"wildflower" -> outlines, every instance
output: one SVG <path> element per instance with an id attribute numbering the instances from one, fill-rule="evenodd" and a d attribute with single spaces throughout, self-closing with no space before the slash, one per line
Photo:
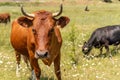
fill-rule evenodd
<path id="1" fill-rule="evenodd" d="M 4 62 L 0 60 L 0 64 L 2 64 Z"/>
<path id="2" fill-rule="evenodd" d="M 80 75 L 81 74 L 75 74 L 71 76 L 76 77 Z"/>

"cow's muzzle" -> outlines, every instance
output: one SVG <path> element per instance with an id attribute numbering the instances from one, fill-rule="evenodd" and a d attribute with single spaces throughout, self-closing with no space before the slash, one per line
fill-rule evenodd
<path id="1" fill-rule="evenodd" d="M 40 59 L 44 58 L 48 58 L 49 57 L 49 53 L 46 49 L 46 51 L 36 51 L 35 53 L 35 57 L 36 59 L 40 58 Z"/>

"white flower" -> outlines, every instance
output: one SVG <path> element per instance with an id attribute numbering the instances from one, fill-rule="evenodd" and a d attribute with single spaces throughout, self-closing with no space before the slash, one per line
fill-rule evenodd
<path id="1" fill-rule="evenodd" d="M 71 76 L 76 77 L 80 75 L 81 74 L 76 74 Z"/>
<path id="2" fill-rule="evenodd" d="M 4 62 L 0 60 L 0 64 L 2 64 Z"/>

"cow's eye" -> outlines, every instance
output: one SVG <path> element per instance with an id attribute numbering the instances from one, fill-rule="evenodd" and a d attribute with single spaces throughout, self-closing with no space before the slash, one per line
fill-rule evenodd
<path id="1" fill-rule="evenodd" d="M 54 31 L 54 28 L 53 28 L 49 31 L 52 32 Z"/>
<path id="2" fill-rule="evenodd" d="M 35 35 L 36 34 L 36 30 L 34 29 L 32 29 L 33 34 Z"/>
<path id="3" fill-rule="evenodd" d="M 49 32 L 48 36 L 50 36 L 54 31 L 54 29 L 51 29 Z"/>

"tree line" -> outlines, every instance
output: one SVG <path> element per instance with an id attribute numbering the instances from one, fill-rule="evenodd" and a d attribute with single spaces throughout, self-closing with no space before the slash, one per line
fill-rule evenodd
<path id="1" fill-rule="evenodd" d="M 112 0 L 103 0 L 103 1 L 108 3 L 112 3 Z M 119 1 L 120 1 L 120 0 L 117 0 Z"/>

